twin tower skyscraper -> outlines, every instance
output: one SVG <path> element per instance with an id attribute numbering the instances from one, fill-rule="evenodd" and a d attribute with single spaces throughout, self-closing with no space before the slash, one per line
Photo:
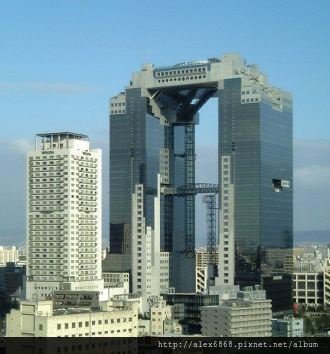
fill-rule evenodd
<path id="1" fill-rule="evenodd" d="M 127 271 L 131 272 L 133 290 L 150 297 L 160 291 L 195 292 L 195 197 L 197 193 L 212 193 L 218 196 L 218 225 L 217 246 L 219 253 L 218 273 L 216 283 L 221 286 L 237 284 L 242 286 L 262 284 L 269 298 L 273 298 L 273 309 L 280 310 L 288 307 L 291 300 L 290 272 L 292 267 L 293 223 L 292 100 L 290 94 L 268 84 L 266 76 L 254 65 L 248 65 L 238 54 L 229 54 L 220 59 L 214 58 L 203 61 L 187 62 L 168 67 L 155 68 L 152 64 L 144 65 L 141 71 L 135 73 L 125 91 L 110 99 L 110 262 L 112 271 Z M 198 110 L 211 99 L 218 99 L 218 185 L 195 180 L 195 125 L 199 123 Z"/>

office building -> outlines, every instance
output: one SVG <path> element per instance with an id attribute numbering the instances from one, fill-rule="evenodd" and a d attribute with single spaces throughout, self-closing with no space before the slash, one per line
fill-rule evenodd
<path id="1" fill-rule="evenodd" d="M 123 288 L 125 289 L 124 294 L 129 293 L 129 273 L 104 272 L 103 270 L 102 275 L 102 277 L 104 281 L 104 287 L 107 288 Z"/>
<path id="2" fill-rule="evenodd" d="M 151 261 L 154 268 L 160 251 L 170 253 L 170 264 L 169 287 L 178 292 L 191 292 L 195 291 L 195 253 L 195 194 L 200 193 L 221 193 L 219 200 L 219 242 L 218 285 L 246 285 L 263 284 L 267 293 L 267 286 L 281 286 L 290 298 L 291 286 L 285 281 L 281 281 L 281 277 L 287 277 L 286 260 L 292 248 L 292 110 L 291 95 L 268 84 L 266 76 L 254 65 L 248 65 L 238 54 L 227 54 L 220 59 L 214 58 L 203 61 L 187 62 L 168 67 L 155 68 L 152 64 L 143 65 L 142 70 L 133 74 L 132 80 L 123 92 L 111 98 L 110 105 L 110 252 L 114 255 L 112 271 L 117 271 L 120 266 L 124 267 L 121 271 L 131 271 L 134 289 L 135 266 L 139 267 L 137 251 L 133 243 L 146 238 L 151 244 Z M 219 138 L 218 155 L 219 183 L 215 185 L 202 181 L 195 181 L 195 125 L 199 123 L 198 111 L 211 98 L 218 99 Z M 277 306 L 276 310 L 286 309 L 292 305 L 286 301 Z M 146 282 L 141 286 L 147 294 L 151 285 Z M 264 284 L 263 280 L 266 275 L 269 281 Z M 140 197 L 139 208 L 135 199 Z M 287 251 L 272 252 L 274 249 Z"/>
<path id="3" fill-rule="evenodd" d="M 72 307 L 64 309 L 54 309 L 52 301 L 42 300 L 44 301 L 21 301 L 20 310 L 11 310 L 11 313 L 7 315 L 6 324 L 6 336 L 9 337 L 136 337 L 138 334 L 138 307 L 137 303 L 122 303 L 118 306 L 111 305 L 111 312 L 107 304 L 97 308 L 76 308 Z"/>
<path id="4" fill-rule="evenodd" d="M 8 247 L 2 246 L 0 246 L 0 267 L 3 266 L 7 266 L 5 265 L 9 262 L 15 262 L 18 260 L 20 253 L 19 249 L 15 246 Z"/>
<path id="5" fill-rule="evenodd" d="M 209 262 L 210 255 L 206 247 L 201 247 L 196 249 L 196 267 L 204 267 L 208 266 Z M 217 264 L 219 262 L 218 257 L 218 251 L 216 251 L 214 253 L 214 257 Z"/>
<path id="6" fill-rule="evenodd" d="M 265 291 L 261 290 L 251 290 L 239 292 L 236 299 L 227 300 L 221 301 L 220 305 L 202 307 L 201 312 L 202 332 L 202 336 L 213 337 L 271 337 L 272 333 L 272 327 L 271 320 L 272 316 L 271 305 L 271 300 L 266 299 Z"/>
<path id="7" fill-rule="evenodd" d="M 0 290 L 3 290 L 6 294 L 11 295 L 17 292 L 17 294 L 21 292 L 25 286 L 24 282 L 25 278 L 26 266 L 19 267 L 21 266 L 16 266 L 14 262 L 9 262 L 4 266 L 0 266 Z"/>
<path id="8" fill-rule="evenodd" d="M 272 336 L 275 337 L 303 337 L 304 335 L 304 322 L 303 318 L 286 317 L 284 318 L 273 318 L 272 321 Z"/>
<path id="9" fill-rule="evenodd" d="M 28 154 L 27 183 L 27 300 L 44 300 L 57 290 L 76 290 L 103 291 L 103 281 L 101 277 L 101 166 L 101 150 L 90 150 L 88 137 L 80 134 L 63 132 L 55 133 L 38 134 L 36 138 L 35 149 Z"/>
<path id="10" fill-rule="evenodd" d="M 211 285 L 214 285 L 214 279 L 213 264 L 214 263 L 210 264 L 210 254 L 206 248 L 200 248 L 196 249 L 196 269 L 195 273 L 196 285 L 195 293 L 206 293 Z M 218 264 L 219 261 L 218 256 L 219 255 L 217 249 L 212 255 L 215 263 Z"/>
<path id="11" fill-rule="evenodd" d="M 165 302 L 163 302 L 156 305 L 152 305 L 150 309 L 150 319 L 139 319 L 138 325 L 139 329 L 139 337 L 148 336 L 152 335 L 153 336 L 157 335 L 160 336 L 180 336 L 182 333 L 182 326 L 177 319 L 173 319 L 173 311 L 172 306 L 168 306 Z"/>
<path id="12" fill-rule="evenodd" d="M 162 295 L 167 305 L 172 305 L 172 318 L 180 321 L 183 326 L 183 334 L 201 334 L 201 311 L 204 306 L 210 306 L 219 304 L 219 296 L 215 294 L 210 295 L 208 294 L 184 293 L 177 293 L 169 294 L 170 293 Z"/>
<path id="13" fill-rule="evenodd" d="M 155 335 L 163 335 L 164 333 L 164 322 L 167 320 L 171 320 L 172 318 L 172 310 L 171 306 L 167 305 L 165 301 L 161 298 L 157 298 L 154 302 L 150 307 L 150 334 Z"/>
<path id="14" fill-rule="evenodd" d="M 301 304 L 305 304 L 311 306 L 323 306 L 324 302 L 324 272 L 294 272 L 292 276 L 293 280 L 293 302 Z"/>
<path id="15" fill-rule="evenodd" d="M 329 309 L 330 307 L 330 260 L 328 260 L 328 263 L 325 269 L 324 274 L 324 304 L 325 308 Z"/>

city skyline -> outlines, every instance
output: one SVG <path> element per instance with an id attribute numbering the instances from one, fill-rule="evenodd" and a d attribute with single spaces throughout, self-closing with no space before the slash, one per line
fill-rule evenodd
<path id="1" fill-rule="evenodd" d="M 201 22 L 197 31 L 182 31 L 180 40 L 171 41 L 178 34 L 164 22 L 160 22 L 151 15 L 151 2 L 143 7 L 151 27 L 157 28 L 158 39 L 156 44 L 147 29 L 134 16 L 140 5 L 128 1 L 114 8 L 102 1 L 98 7 L 85 2 L 78 8 L 65 2 L 58 2 L 56 6 L 48 7 L 39 2 L 28 6 L 20 2 L 1 2 L 3 17 L 1 23 L 1 60 L 3 73 L 0 83 L 0 113 L 3 124 L 0 136 L 2 169 L 0 176 L 2 182 L 0 191 L 7 204 L 1 203 L 0 210 L 1 227 L 0 232 L 2 239 L 19 243 L 25 239 L 25 192 L 24 171 L 25 155 L 33 143 L 33 136 L 40 131 L 78 130 L 89 135 L 94 147 L 100 147 L 107 153 L 108 119 L 108 98 L 117 93 L 117 88 L 128 84 L 128 73 L 138 70 L 143 63 L 154 62 L 157 66 L 208 57 L 218 57 L 225 52 L 238 51 L 251 63 L 256 62 L 270 75 L 270 81 L 276 85 L 292 92 L 294 96 L 295 176 L 295 230 L 330 229 L 327 204 L 330 194 L 327 184 L 330 174 L 329 103 L 327 99 L 327 84 L 330 78 L 327 63 L 329 25 L 326 17 L 329 7 L 328 1 L 320 1 L 317 7 L 309 3 L 294 1 L 286 4 L 284 13 L 281 6 L 269 5 L 266 10 L 260 1 L 240 4 L 240 11 L 236 11 L 238 4 L 211 1 L 207 4 L 215 10 L 208 12 L 208 20 L 198 17 Z M 201 112 L 203 125 L 197 127 L 197 173 L 209 174 L 215 178 L 216 172 L 204 161 L 213 161 L 216 156 L 215 137 L 213 133 L 215 110 L 210 106 Z M 186 16 L 185 5 L 169 2 L 167 8 L 153 11 L 162 13 L 162 18 L 169 18 L 183 30 L 183 19 L 192 24 L 197 17 L 198 6 L 190 6 L 191 16 Z M 104 240 L 108 240 L 107 229 L 108 221 L 104 218 Z M 108 190 L 104 190 L 103 201 L 107 200 Z M 104 167 L 106 182 L 108 166 L 105 162 Z M 202 233 L 205 227 L 199 225 L 198 234 Z M 199 214 L 206 213 L 201 206 Z M 257 26 L 251 19 L 256 18 Z M 109 158 L 104 154 L 104 162 Z M 231 23 L 229 18 L 237 19 Z M 307 19 L 310 26 L 305 26 Z M 201 225 L 204 221 L 201 215 Z"/>
<path id="2" fill-rule="evenodd" d="M 46 3 L 40 0 L 27 4 L 21 0 L 5 0 L 0 5 L 0 120 L 2 124 L 0 131 L 0 296 L 0 337 L 61 337 L 67 349 L 65 338 L 111 338 L 170 337 L 171 341 L 185 336 L 184 352 L 190 336 L 219 340 L 216 348 L 241 349 L 238 341 L 222 341 L 222 337 L 241 337 L 256 348 L 265 336 L 264 346 L 275 349 L 278 336 L 286 344 L 285 337 L 316 337 L 312 345 L 320 349 L 318 336 L 330 337 L 330 307 L 330 114 L 328 57 L 330 53 L 329 1 L 320 0 L 317 6 L 308 1 L 276 2 L 266 7 L 263 0 L 207 0 L 203 2 L 169 0 L 166 4 L 159 5 L 150 0 L 113 3 L 106 0 Z M 150 341 L 141 347 L 137 338 L 136 349 L 155 348 Z"/>

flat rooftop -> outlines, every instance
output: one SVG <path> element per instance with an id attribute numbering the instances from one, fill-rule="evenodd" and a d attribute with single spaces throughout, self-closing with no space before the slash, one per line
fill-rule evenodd
<path id="1" fill-rule="evenodd" d="M 84 140 L 88 139 L 88 136 L 83 134 L 76 133 L 70 132 L 56 132 L 52 133 L 40 133 L 36 135 L 37 137 L 46 138 L 56 137 L 65 138 L 75 139 Z"/>

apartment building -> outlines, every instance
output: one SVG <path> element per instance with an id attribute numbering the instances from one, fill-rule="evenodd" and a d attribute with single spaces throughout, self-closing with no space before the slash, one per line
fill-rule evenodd
<path id="1" fill-rule="evenodd" d="M 256 290 L 252 291 L 246 291 L 238 293 L 237 299 L 226 300 L 221 302 L 219 306 L 206 306 L 201 308 L 202 335 L 210 337 L 214 336 L 233 337 L 270 337 L 272 334 L 272 325 L 271 321 L 272 317 L 271 300 L 265 299 L 265 292 L 262 290 Z"/>
<path id="2" fill-rule="evenodd" d="M 27 300 L 44 300 L 55 291 L 61 289 L 98 291 L 102 294 L 103 286 L 103 281 L 101 277 L 101 239 L 101 150 L 90 150 L 88 137 L 81 134 L 63 132 L 55 133 L 38 134 L 36 138 L 35 149 L 27 154 L 27 180 Z"/>

